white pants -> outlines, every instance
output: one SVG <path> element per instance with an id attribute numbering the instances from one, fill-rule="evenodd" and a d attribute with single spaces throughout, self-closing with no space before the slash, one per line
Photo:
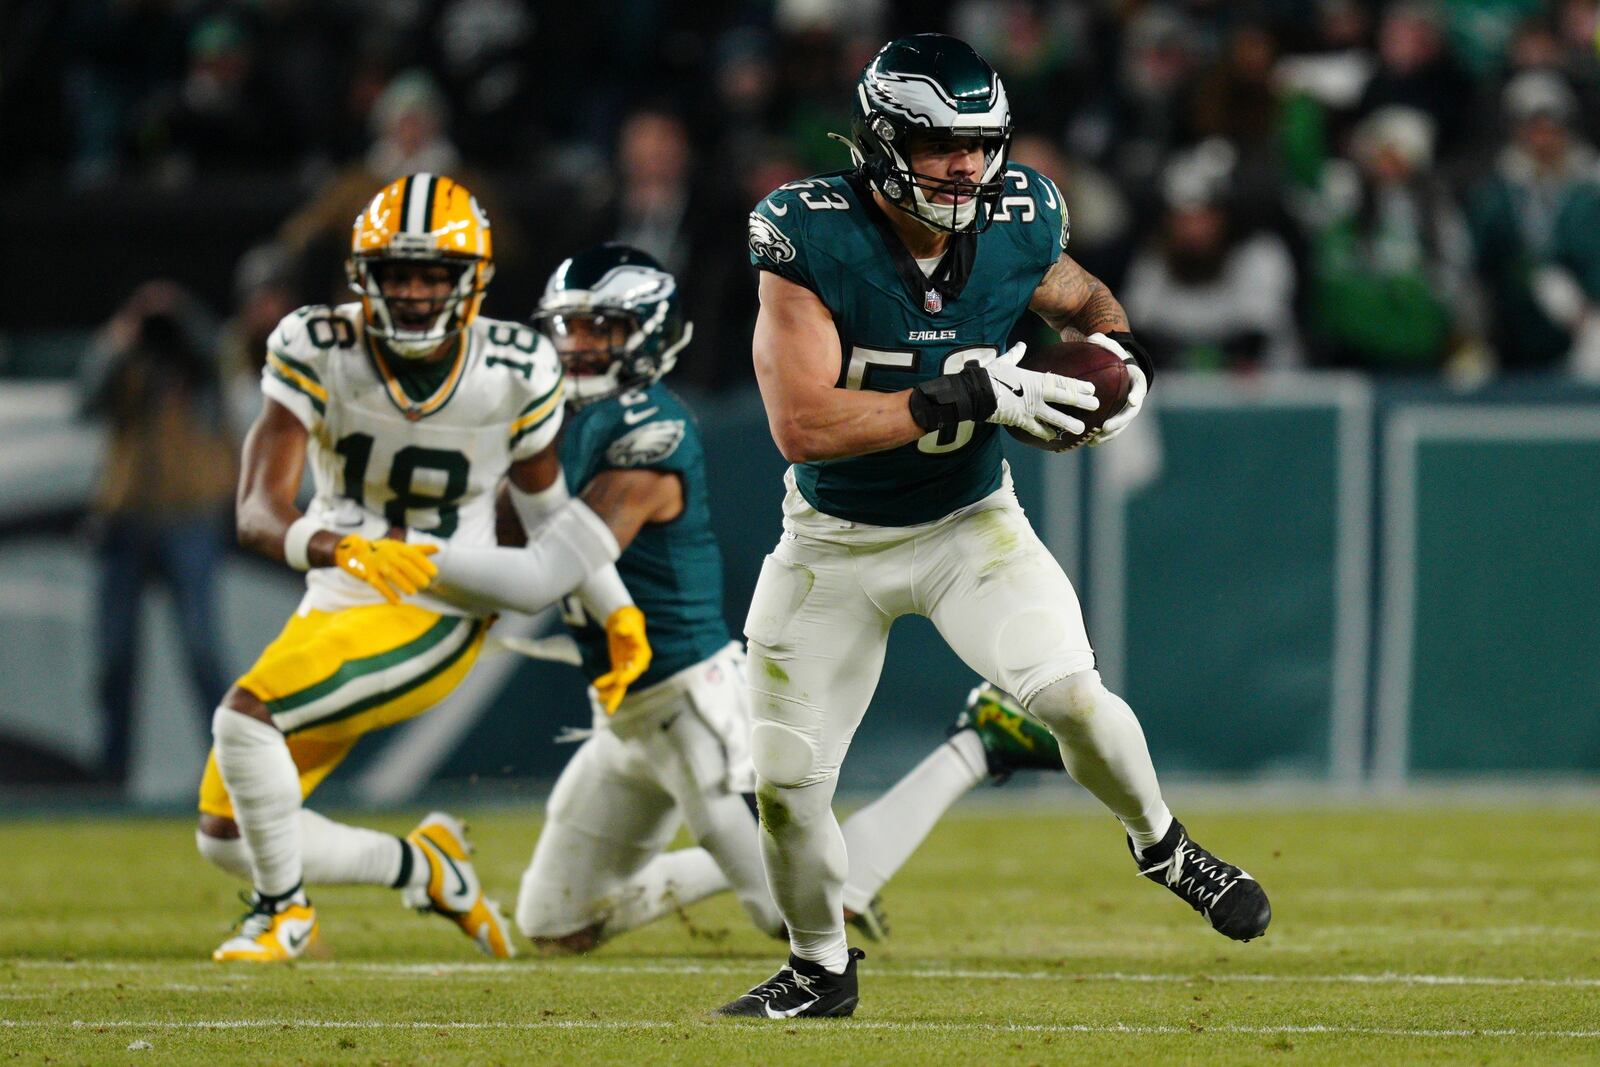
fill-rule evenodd
<path id="1" fill-rule="evenodd" d="M 785 534 L 763 565 L 745 625 L 749 640 L 753 759 L 761 779 L 794 789 L 834 779 L 879 681 L 891 623 L 902 614 L 926 615 L 969 668 L 1027 703 L 1049 684 L 1095 665 L 1077 597 L 1064 572 L 1033 531 L 1017 501 L 1008 476 L 997 492 L 936 522 L 898 529 L 855 524 L 816 512 L 791 486 L 785 502 Z"/>
<path id="2" fill-rule="evenodd" d="M 639 693 L 629 695 L 615 717 L 601 720 L 560 774 L 548 805 L 546 821 L 521 884 L 516 919 L 526 936 L 552 939 L 609 922 L 621 909 L 631 913 L 670 910 L 671 903 L 623 900 L 628 893 L 674 891 L 672 872 L 645 872 L 647 866 L 676 858 L 692 864 L 689 850 L 661 855 L 682 822 L 721 872 L 717 884 L 701 884 L 711 864 L 694 864 L 698 888 L 689 897 L 730 886 L 760 928 L 773 933 L 782 925 L 767 889 L 757 842 L 755 817 L 746 798 L 755 789 L 748 751 L 748 717 L 741 648 L 732 644 L 721 653 Z"/>

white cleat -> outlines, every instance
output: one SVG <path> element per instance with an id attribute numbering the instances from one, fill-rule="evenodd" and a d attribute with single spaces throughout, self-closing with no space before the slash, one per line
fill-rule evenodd
<path id="1" fill-rule="evenodd" d="M 469 857 L 472 851 L 463 824 L 445 812 L 430 813 L 406 838 L 418 847 L 430 865 L 427 885 L 405 889 L 403 899 L 407 905 L 422 911 L 432 911 L 450 918 L 485 954 L 498 959 L 511 958 L 515 953 L 507 919 L 496 902 L 484 896 L 480 883 Z"/>

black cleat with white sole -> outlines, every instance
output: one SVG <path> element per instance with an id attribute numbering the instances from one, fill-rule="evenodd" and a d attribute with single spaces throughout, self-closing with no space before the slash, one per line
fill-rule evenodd
<path id="1" fill-rule="evenodd" d="M 1174 819 L 1162 841 L 1140 851 L 1129 837 L 1128 843 L 1142 875 L 1168 888 L 1206 918 L 1217 931 L 1234 940 L 1249 941 L 1264 933 L 1271 919 L 1271 908 L 1265 891 L 1248 873 L 1219 859 L 1190 839 L 1183 825 Z"/>
<path id="2" fill-rule="evenodd" d="M 726 1016 L 775 1019 L 818 1017 L 844 1017 L 853 1014 L 858 1002 L 857 962 L 866 956 L 860 949 L 850 949 L 847 966 L 843 974 L 834 974 L 820 964 L 791 955 L 787 964 L 772 977 L 735 1000 L 718 1008 L 716 1014 Z"/>

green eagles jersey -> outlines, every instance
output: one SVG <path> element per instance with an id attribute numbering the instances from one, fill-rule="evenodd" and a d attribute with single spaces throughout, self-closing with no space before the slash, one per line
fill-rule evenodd
<path id="1" fill-rule="evenodd" d="M 678 518 L 666 523 L 645 525 L 620 557 L 616 568 L 645 618 L 653 656 L 650 668 L 633 686 L 635 692 L 714 655 L 731 641 L 722 613 L 721 553 L 711 528 L 701 438 L 691 413 L 669 389 L 659 384 L 591 404 L 569 415 L 559 454 L 573 495 L 598 474 L 609 469 L 652 469 L 680 476 L 685 508 Z M 587 618 L 575 596 L 564 603 L 564 617 L 582 653 L 584 671 L 591 681 L 610 669 L 606 637 L 602 622 Z"/>
<path id="2" fill-rule="evenodd" d="M 852 174 L 838 173 L 786 184 L 765 198 L 749 216 L 751 263 L 814 291 L 833 316 L 843 353 L 837 388 L 898 391 L 1001 351 L 1043 276 L 1064 250 L 1068 231 L 1066 212 L 1056 185 L 1035 170 L 1014 163 L 1006 171 L 1007 188 L 986 231 L 954 235 L 932 277 L 925 276 L 872 199 L 868 187 Z M 798 490 L 817 510 L 851 521 L 887 526 L 906 526 L 935 520 L 996 490 L 1002 481 L 1001 446 L 995 424 L 964 422 L 898 448 L 845 459 L 796 464 Z"/>

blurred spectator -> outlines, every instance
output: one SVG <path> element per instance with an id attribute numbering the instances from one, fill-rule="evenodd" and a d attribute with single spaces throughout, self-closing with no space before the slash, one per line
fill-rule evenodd
<path id="1" fill-rule="evenodd" d="M 648 109 L 634 112 L 625 119 L 617 137 L 616 160 L 618 187 L 614 202 L 608 209 L 612 239 L 637 247 L 655 256 L 669 273 L 683 274 L 691 254 L 694 220 L 690 218 L 691 201 L 700 191 L 690 182 L 693 158 L 686 128 L 678 117 L 668 112 Z"/>
<path id="2" fill-rule="evenodd" d="M 1233 152 L 1225 141 L 1208 141 L 1169 166 L 1164 182 L 1167 207 L 1157 237 L 1135 258 L 1121 292 L 1130 317 L 1158 364 L 1185 369 L 1230 369 L 1283 368 L 1301 365 L 1303 356 L 1294 323 L 1295 265 L 1283 240 L 1267 232 L 1244 233 L 1226 197 Z"/>
<path id="3" fill-rule="evenodd" d="M 261 71 L 256 50 L 243 24 L 228 14 L 216 14 L 201 21 L 190 34 L 188 68 L 175 94 L 160 103 L 159 136 L 163 142 L 153 146 L 165 180 L 182 182 L 196 174 L 246 169 L 275 169 L 298 161 L 303 146 L 297 129 L 288 121 L 289 112 Z"/>
<path id="4" fill-rule="evenodd" d="M 234 276 L 235 311 L 223 325 L 219 335 L 219 376 L 228 425 L 234 437 L 241 441 L 261 409 L 260 376 L 265 361 L 267 340 L 281 319 L 306 302 L 301 297 L 292 258 L 280 245 L 268 244 L 254 248 L 241 257 Z"/>
<path id="5" fill-rule="evenodd" d="M 122 164 L 150 127 L 148 101 L 167 87 L 183 67 L 186 25 L 177 15 L 178 0 L 86 0 L 72 8 L 63 32 L 75 42 L 76 56 L 63 69 L 62 86 L 71 144 L 70 181 L 77 186 L 99 184 L 117 177 Z"/>
<path id="6" fill-rule="evenodd" d="M 1478 311 L 1470 282 L 1470 238 L 1450 193 L 1431 171 L 1435 130 L 1426 114 L 1399 106 L 1382 108 L 1361 122 L 1352 136 L 1352 161 L 1335 160 L 1326 167 L 1321 197 L 1310 220 L 1312 248 L 1310 319 L 1321 362 L 1376 371 L 1428 372 L 1444 368 L 1452 359 L 1471 360 L 1481 353 Z"/>
<path id="7" fill-rule="evenodd" d="M 1285 56 L 1278 64 L 1277 77 L 1284 88 L 1304 92 L 1325 108 L 1340 113 L 1354 113 L 1377 66 L 1370 39 L 1371 19 L 1368 7 L 1360 0 L 1318 0 L 1315 6 L 1314 33 L 1304 47 Z"/>
<path id="8" fill-rule="evenodd" d="M 1377 48 L 1379 65 L 1364 94 L 1360 110 L 1364 115 L 1389 106 L 1401 106 L 1423 112 L 1432 122 L 1434 137 L 1448 151 L 1460 142 L 1467 120 L 1474 114 L 1479 97 L 1471 80 L 1456 60 L 1448 45 L 1443 15 L 1437 6 L 1424 0 L 1404 0 L 1385 9 L 1378 29 Z M 1436 156 L 1430 147 L 1430 160 Z"/>
<path id="9" fill-rule="evenodd" d="M 412 172 L 451 173 L 458 169 L 461 159 L 459 151 L 446 132 L 449 116 L 449 104 L 431 77 L 423 71 L 411 70 L 394 77 L 374 104 L 370 118 L 373 141 L 365 156 L 365 172 L 380 185 Z"/>
<path id="10" fill-rule="evenodd" d="M 599 210 L 597 239 L 620 240 L 649 252 L 683 281 L 687 316 L 696 323 L 696 337 L 689 362 L 680 370 L 684 381 L 710 388 L 724 388 L 752 381 L 747 336 L 739 339 L 718 329 L 723 320 L 753 299 L 753 287 L 731 307 L 724 303 L 732 289 L 745 293 L 747 280 L 743 219 L 754 202 L 744 203 L 742 189 L 718 187 L 709 175 L 696 172 L 694 155 L 683 120 L 673 113 L 652 107 L 635 110 L 622 122 L 615 148 L 616 187 L 610 201 Z"/>
<path id="11" fill-rule="evenodd" d="M 1510 138 L 1495 162 L 1493 173 L 1473 193 L 1470 218 L 1478 266 L 1493 308 L 1492 339 L 1501 367 L 1510 371 L 1544 370 L 1560 366 L 1572 347 L 1575 329 L 1584 339 L 1578 361 L 1587 367 L 1594 344 L 1588 324 L 1600 299 L 1600 181 L 1594 148 L 1573 134 L 1577 99 L 1560 76 L 1543 70 L 1519 74 L 1506 86 L 1503 105 Z"/>
<path id="12" fill-rule="evenodd" d="M 438 37 L 444 80 L 457 104 L 457 124 L 465 151 L 482 166 L 507 165 L 515 162 L 522 147 L 534 137 L 536 101 L 532 98 L 530 48 L 535 21 L 522 0 L 452 0 L 440 11 Z"/>
<path id="13" fill-rule="evenodd" d="M 1168 154 L 1190 138 L 1188 102 L 1201 58 L 1196 27 L 1173 9 L 1157 6 L 1144 7 L 1128 24 L 1124 39 L 1115 118 L 1107 134 L 1113 173 L 1129 185 L 1136 202 L 1155 199 L 1160 171 Z M 1073 142 L 1080 146 L 1084 140 L 1080 130 Z"/>
<path id="14" fill-rule="evenodd" d="M 204 726 L 225 689 L 215 606 L 214 574 L 224 552 L 226 515 L 234 482 L 235 445 L 226 432 L 209 317 L 186 292 L 169 282 L 151 282 L 140 288 L 101 331 L 82 369 L 82 410 L 108 422 L 107 454 L 92 506 L 100 546 L 98 694 L 105 719 L 104 774 L 109 782 L 125 784 L 129 769 L 131 720 L 136 689 L 140 615 L 144 591 L 152 580 L 162 580 L 170 590 L 195 695 L 195 710 Z"/>

